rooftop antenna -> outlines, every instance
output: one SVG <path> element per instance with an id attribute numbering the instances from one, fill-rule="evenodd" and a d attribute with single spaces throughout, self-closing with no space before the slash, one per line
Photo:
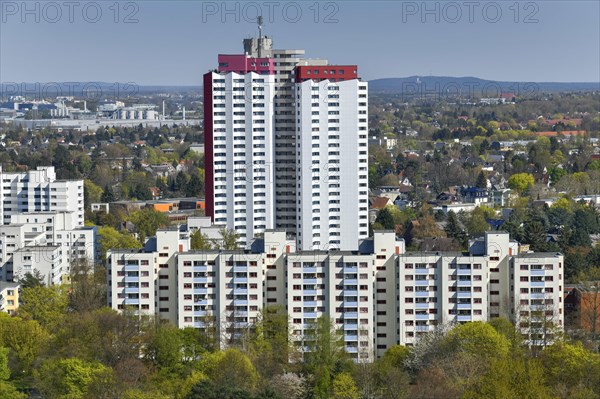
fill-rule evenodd
<path id="1" fill-rule="evenodd" d="M 258 41 L 258 58 L 261 58 L 262 52 L 262 33 L 263 21 L 263 17 L 258 15 L 257 20 L 259 34 Z"/>

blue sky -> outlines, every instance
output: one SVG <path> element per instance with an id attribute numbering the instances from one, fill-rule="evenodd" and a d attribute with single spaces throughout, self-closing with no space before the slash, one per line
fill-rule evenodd
<path id="1" fill-rule="evenodd" d="M 350 1 L 327 2 L 301 1 L 212 2 L 192 1 L 119 1 L 117 14 L 114 1 L 76 2 L 71 10 L 58 2 L 27 2 L 27 10 L 23 9 L 21 1 L 0 0 L 0 82 L 97 81 L 163 85 L 200 85 L 203 72 L 216 66 L 217 53 L 242 53 L 242 38 L 256 34 L 255 16 L 259 8 L 265 19 L 264 33 L 273 37 L 277 48 L 304 48 L 308 57 L 324 57 L 337 64 L 358 64 L 361 77 L 369 79 L 418 75 L 471 76 L 506 81 L 600 81 L 600 1 L 543 1 L 531 2 L 489 1 L 474 2 Z"/>

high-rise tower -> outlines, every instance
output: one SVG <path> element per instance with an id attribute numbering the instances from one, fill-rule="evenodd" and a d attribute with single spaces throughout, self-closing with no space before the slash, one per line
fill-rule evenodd
<path id="1" fill-rule="evenodd" d="M 367 85 L 358 78 L 356 66 L 330 66 L 326 59 L 304 59 L 304 50 L 274 50 L 272 39 L 261 34 L 258 38 L 244 39 L 244 55 L 219 55 L 219 69 L 204 76 L 207 215 L 211 216 L 214 222 L 236 230 L 240 236 L 240 245 L 247 245 L 255 235 L 272 228 L 284 229 L 295 238 L 300 249 L 356 248 L 359 240 L 366 237 L 368 231 L 367 188 Z M 312 215 L 318 200 L 319 215 Z M 319 145 L 320 151 L 307 151 L 315 145 Z M 317 179 L 320 183 L 317 192 L 315 186 Z"/>

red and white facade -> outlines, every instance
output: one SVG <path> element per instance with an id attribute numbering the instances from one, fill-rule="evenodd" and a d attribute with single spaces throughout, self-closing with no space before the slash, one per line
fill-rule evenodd
<path id="1" fill-rule="evenodd" d="M 359 79 L 356 65 L 328 65 L 325 60 L 306 60 L 299 57 L 305 53 L 300 50 L 271 50 L 271 41 L 261 41 L 268 46 L 252 55 L 219 55 L 219 66 L 216 72 L 207 73 L 204 77 L 206 172 L 206 213 L 214 222 L 235 230 L 240 236 L 240 245 L 248 245 L 254 237 L 268 229 L 284 229 L 297 240 L 298 249 L 355 249 L 360 241 L 368 236 L 368 174 L 367 167 L 368 101 L 367 84 Z M 250 51 L 260 44 L 244 42 Z"/>

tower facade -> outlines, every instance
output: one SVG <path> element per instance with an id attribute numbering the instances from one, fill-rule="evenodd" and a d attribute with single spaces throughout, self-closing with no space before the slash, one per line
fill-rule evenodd
<path id="1" fill-rule="evenodd" d="M 207 215 L 212 217 L 214 222 L 235 230 L 240 236 L 239 244 L 244 246 L 267 229 L 281 229 L 296 240 L 300 249 L 352 249 L 368 234 L 367 125 L 367 85 L 358 78 L 356 66 L 333 66 L 323 59 L 304 59 L 304 50 L 275 50 L 271 38 L 262 37 L 244 40 L 245 55 L 219 55 L 219 69 L 204 76 Z M 313 215 L 315 206 L 320 207 L 319 215 Z M 319 151 L 310 150 L 316 145 L 320 147 Z M 320 101 L 312 101 L 319 95 Z"/>

